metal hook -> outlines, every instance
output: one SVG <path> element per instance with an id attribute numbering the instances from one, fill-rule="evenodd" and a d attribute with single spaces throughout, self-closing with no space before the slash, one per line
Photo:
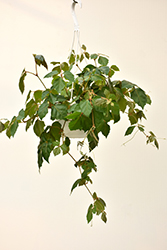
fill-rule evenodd
<path id="1" fill-rule="evenodd" d="M 82 5 L 82 4 L 81 0 L 76 0 L 78 1 L 74 0 L 73 1 L 74 3 L 78 3 L 81 9 Z"/>
<path id="2" fill-rule="evenodd" d="M 73 0 L 72 7 L 72 14 L 74 22 L 74 31 L 79 31 L 79 26 L 75 12 L 75 5 L 78 3 L 80 7 L 81 8 L 82 8 L 82 4 L 81 0 Z"/>

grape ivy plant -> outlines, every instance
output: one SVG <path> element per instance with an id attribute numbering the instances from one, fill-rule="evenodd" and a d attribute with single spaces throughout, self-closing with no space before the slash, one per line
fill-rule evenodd
<path id="1" fill-rule="evenodd" d="M 110 126 L 119 122 L 121 118 L 121 113 L 127 117 L 130 124 L 125 133 L 125 137 L 131 134 L 136 130 L 141 132 L 146 138 L 146 143 L 152 143 L 158 150 L 159 146 L 155 134 L 151 131 L 146 134 L 145 128 L 141 123 L 142 118 L 146 119 L 144 112 L 145 105 L 151 104 L 151 100 L 144 90 L 137 85 L 126 80 L 112 80 L 112 76 L 120 69 L 115 65 L 110 65 L 108 57 L 98 53 L 91 54 L 87 52 L 86 46 L 82 44 L 82 53 L 79 55 L 73 50 L 67 61 L 62 63 L 55 61 L 51 62 L 52 70 L 41 79 L 38 74 L 38 67 L 42 66 L 48 69 L 48 66 L 43 56 L 34 54 L 35 66 L 35 72 L 30 72 L 25 69 L 23 69 L 19 82 L 19 88 L 22 94 L 25 92 L 25 79 L 29 73 L 38 78 L 43 87 L 34 91 L 29 90 L 26 99 L 25 106 L 10 120 L 0 119 L 0 132 L 5 131 L 8 138 L 13 138 L 20 124 L 25 124 L 26 132 L 32 125 L 35 135 L 40 139 L 37 150 L 39 171 L 44 161 L 49 162 L 49 158 L 52 152 L 55 157 L 60 154 L 64 155 L 68 154 L 74 162 L 75 168 L 78 168 L 80 176 L 72 185 L 71 194 L 76 187 L 85 186 L 92 198 L 92 203 L 89 205 L 86 217 L 88 223 L 93 219 L 93 215 L 100 215 L 103 222 L 107 221 L 105 201 L 96 194 L 96 192 L 91 192 L 87 184 L 93 184 L 90 175 L 92 171 L 97 171 L 97 166 L 89 154 L 81 153 L 80 159 L 76 159 L 70 152 L 70 145 L 71 139 L 64 132 L 65 125 L 68 124 L 70 131 L 80 130 L 85 132 L 85 138 L 78 143 L 82 147 L 86 139 L 90 152 L 99 145 L 99 133 L 108 138 L 110 131 Z M 46 125 L 44 119 L 49 112 L 51 125 Z M 45 78 L 51 78 L 50 88 L 47 88 L 44 82 Z M 82 60 L 86 60 L 86 66 L 81 68 Z M 72 73 L 75 65 L 78 70 L 76 74 Z"/>

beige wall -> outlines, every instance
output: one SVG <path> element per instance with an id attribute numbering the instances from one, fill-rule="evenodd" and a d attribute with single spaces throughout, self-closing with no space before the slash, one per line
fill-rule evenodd
<path id="1" fill-rule="evenodd" d="M 71 185 L 79 175 L 71 160 L 66 157 L 50 157 L 50 165 L 44 164 L 40 175 L 38 172 L 36 161 L 36 151 L 38 139 L 34 138 L 32 130 L 25 134 L 23 125 L 17 133 L 14 139 L 9 140 L 3 133 L 0 137 L 0 250 L 67 250 L 100 249 L 127 250 L 167 250 L 167 159 L 167 141 L 160 139 L 160 150 L 145 145 L 145 138 L 138 134 L 135 139 L 126 145 L 122 146 L 126 139 L 123 135 L 129 123 L 124 117 L 121 123 L 113 127 L 108 140 L 102 139 L 98 149 L 94 153 L 95 160 L 98 165 L 98 173 L 93 175 L 94 183 L 92 191 L 96 190 L 107 202 L 108 221 L 106 225 L 98 218 L 94 218 L 93 227 L 87 225 L 85 215 L 91 199 L 84 188 L 76 189 L 72 196 L 69 196 Z M 117 65 L 122 71 L 115 76 L 120 79 L 127 79 L 141 86 L 151 95 L 153 102 L 146 112 L 148 120 L 145 124 L 149 130 L 153 130 L 160 138 L 167 137 L 167 105 L 166 101 L 167 85 L 167 18 L 166 14 L 167 0 L 122 0 L 118 1 L 104 0 L 82 0 L 83 4 L 82 10 L 77 5 L 77 14 L 81 31 L 81 42 L 87 45 L 89 52 L 101 52 L 110 56 L 111 63 Z M 24 67 L 30 70 L 34 68 L 32 53 L 43 54 L 48 62 L 55 60 L 66 60 L 71 47 L 73 32 L 73 23 L 70 10 L 70 0 L 39 0 L 0 0 L 0 117 L 10 118 L 20 110 L 24 104 L 25 96 L 21 95 L 18 89 L 18 81 L 20 74 Z M 41 87 L 38 82 L 30 76 L 26 80 L 27 86 L 26 90 Z M 77 142 L 74 140 L 72 150 L 76 154 L 75 147 Z M 40 69 L 41 74 L 46 74 L 45 70 Z"/>

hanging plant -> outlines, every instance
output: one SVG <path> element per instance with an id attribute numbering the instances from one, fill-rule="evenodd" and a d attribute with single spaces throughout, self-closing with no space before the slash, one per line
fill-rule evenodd
<path id="1" fill-rule="evenodd" d="M 136 130 L 141 132 L 146 138 L 146 143 L 152 143 L 158 150 L 159 146 L 155 134 L 151 131 L 147 134 L 144 127 L 141 123 L 142 119 L 146 119 L 144 109 L 147 104 L 151 105 L 151 100 L 144 90 L 137 85 L 126 80 L 112 80 L 112 76 L 120 69 L 115 65 L 110 65 L 108 57 L 97 53 L 91 54 L 87 52 L 85 45 L 82 45 L 82 53 L 79 55 L 73 50 L 67 62 L 51 62 L 53 68 L 49 73 L 44 76 L 44 80 L 49 77 L 51 81 L 50 88 L 47 88 L 44 82 L 38 75 L 38 67 L 42 66 L 48 69 L 48 66 L 43 56 L 34 54 L 35 66 L 35 73 L 23 69 L 19 82 L 19 88 L 22 94 L 25 92 L 25 79 L 28 74 L 31 74 L 38 78 L 43 87 L 34 91 L 29 90 L 26 98 L 25 107 L 20 110 L 16 116 L 13 116 L 12 120 L 0 120 L 0 132 L 5 131 L 8 138 L 14 137 L 19 125 L 23 123 L 26 131 L 32 126 L 35 134 L 39 139 L 39 143 L 37 151 L 38 157 L 38 166 L 40 170 L 44 161 L 48 162 L 51 154 L 55 156 L 60 154 L 64 155 L 68 154 L 74 162 L 74 166 L 79 170 L 80 176 L 74 183 L 71 188 L 71 194 L 76 187 L 85 186 L 92 198 L 92 202 L 88 209 L 86 217 L 88 224 L 92 219 L 94 214 L 99 215 L 104 222 L 107 221 L 105 201 L 94 192 L 92 193 L 88 185 L 93 183 L 90 175 L 92 171 L 97 171 L 97 166 L 89 154 L 84 153 L 80 149 L 81 155 L 80 159 L 76 159 L 70 152 L 70 148 L 71 136 L 66 134 L 67 128 L 72 132 L 78 131 L 82 131 L 83 138 L 77 143 L 82 147 L 87 139 L 90 152 L 99 145 L 100 134 L 107 138 L 110 132 L 110 127 L 114 124 L 120 122 L 122 115 L 126 116 L 130 124 L 125 133 L 125 137 L 131 134 Z M 45 124 L 45 116 L 50 113 L 50 125 Z M 86 58 L 87 62 L 81 70 L 81 63 Z M 72 73 L 75 66 L 78 68 L 77 74 Z M 75 136 L 80 138 L 80 135 Z"/>
<path id="2" fill-rule="evenodd" d="M 144 112 L 145 104 L 151 105 L 151 99 L 139 86 L 126 80 L 119 80 L 113 81 L 112 76 L 120 69 L 115 65 L 110 65 L 108 57 L 98 53 L 92 54 L 88 53 L 85 45 L 80 46 L 79 35 L 79 27 L 74 10 L 77 3 L 82 6 L 81 0 L 73 0 L 72 5 L 72 14 L 74 22 L 74 34 L 72 48 L 70 55 L 67 62 L 51 62 L 53 69 L 41 79 L 38 73 L 38 67 L 43 65 L 48 71 L 48 66 L 43 56 L 34 54 L 35 66 L 35 73 L 23 69 L 19 82 L 19 88 L 22 94 L 25 92 L 25 79 L 28 74 L 31 74 L 38 78 L 43 88 L 34 91 L 29 90 L 26 98 L 25 107 L 20 110 L 17 116 L 13 116 L 12 120 L 0 119 L 0 132 L 7 130 L 6 134 L 9 138 L 14 137 L 20 123 L 24 123 L 26 132 L 32 126 L 35 134 L 39 139 L 39 143 L 37 151 L 39 172 L 44 161 L 48 162 L 52 152 L 55 157 L 60 154 L 64 155 L 68 154 L 74 162 L 74 166 L 79 169 L 80 177 L 73 184 L 71 188 L 71 194 L 76 187 L 85 186 L 92 198 L 93 202 L 89 205 L 86 217 L 88 223 L 93 219 L 93 215 L 100 215 L 102 220 L 106 223 L 107 219 L 106 212 L 106 202 L 95 193 L 90 191 L 89 184 L 93 183 L 90 175 L 92 171 L 97 171 L 97 166 L 89 153 L 83 153 L 82 149 L 87 139 L 88 152 L 90 152 L 99 145 L 100 134 L 107 138 L 110 132 L 110 127 L 120 121 L 122 114 L 127 117 L 130 123 L 129 127 L 126 129 L 125 136 L 132 134 L 135 130 L 141 132 L 146 138 L 146 143 L 152 143 L 158 150 L 159 146 L 155 134 L 151 131 L 147 134 L 144 127 L 141 123 L 142 119 L 146 119 Z M 70 149 L 71 138 L 82 138 L 78 143 L 81 155 L 80 159 L 77 159 L 71 154 Z M 79 54 L 73 50 L 75 34 L 77 38 L 77 48 L 81 48 L 81 53 Z M 43 81 L 47 78 L 51 79 L 51 84 L 48 89 Z M 50 123 L 47 124 L 45 118 L 50 115 L 49 119 Z M 86 63 L 82 66 L 85 59 Z"/>

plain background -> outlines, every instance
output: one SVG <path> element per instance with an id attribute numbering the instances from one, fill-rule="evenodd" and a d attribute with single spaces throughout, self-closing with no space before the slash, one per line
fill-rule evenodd
<path id="1" fill-rule="evenodd" d="M 98 173 L 91 175 L 95 183 L 90 188 L 106 201 L 107 207 L 108 223 L 103 223 L 97 216 L 93 221 L 93 226 L 87 224 L 85 216 L 89 205 L 92 201 L 84 187 L 76 189 L 73 194 L 69 195 L 72 184 L 79 177 L 79 173 L 68 156 L 50 157 L 50 164 L 44 163 L 40 175 L 38 172 L 36 155 L 38 140 L 33 134 L 32 128 L 25 134 L 23 124 L 19 129 L 14 139 L 8 139 L 5 134 L 0 134 L 0 249 L 5 250 L 67 250 L 100 249 L 127 250 L 167 250 L 167 158 L 167 141 L 160 138 L 167 138 L 167 106 L 166 102 L 167 84 L 167 0 L 121 0 L 117 1 L 105 0 L 82 0 L 82 10 L 77 5 L 76 10 L 81 32 L 81 43 L 85 43 L 90 53 L 100 52 L 109 55 L 111 64 L 115 64 L 122 70 L 116 74 L 116 79 L 126 79 L 137 84 L 149 93 L 152 98 L 152 105 L 146 107 L 147 121 L 143 121 L 149 131 L 152 130 L 159 139 L 160 151 L 145 143 L 145 137 L 139 132 L 134 139 L 125 146 L 121 145 L 128 139 L 123 136 L 130 122 L 123 117 L 121 123 L 112 127 L 112 131 L 107 140 L 102 137 L 99 147 L 95 150 L 93 156 L 98 167 Z M 28 89 L 42 88 L 38 81 L 31 76 L 26 78 L 26 93 L 22 96 L 18 88 L 18 81 L 24 66 L 29 71 L 34 71 L 33 53 L 44 55 L 48 63 L 52 61 L 65 61 L 70 51 L 73 34 L 73 22 L 71 14 L 71 0 L 0 0 L 0 118 L 12 118 L 23 107 Z M 72 142 L 72 152 L 77 155 L 76 147 L 77 139 Z M 42 76 L 47 73 L 44 69 L 40 69 Z"/>

